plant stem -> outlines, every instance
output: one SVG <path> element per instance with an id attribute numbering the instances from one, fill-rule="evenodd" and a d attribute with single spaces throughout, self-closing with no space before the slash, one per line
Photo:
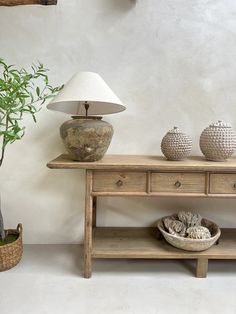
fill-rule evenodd
<path id="1" fill-rule="evenodd" d="M 4 144 L 1 151 L 0 165 L 1 168 L 1 164 L 2 165 L 5 153 L 5 149 Z M 5 141 L 4 140 L 4 136 L 3 139 L 3 144 Z"/>
<path id="2" fill-rule="evenodd" d="M 2 214 L 1 209 L 1 197 L 0 199 L 0 238 L 3 240 L 5 240 L 6 235 L 4 229 L 4 223 Z"/>
<path id="3" fill-rule="evenodd" d="M 3 241 L 4 239 L 5 241 L 6 235 L 4 228 L 4 222 L 1 210 L 1 195 L 0 197 L 0 237 Z M 1 166 L 2 165 L 5 153 L 5 136 L 3 136 L 2 145 L 1 153 L 0 164 L 0 168 Z M 6 117 L 6 131 L 8 127 L 8 120 Z"/>
<path id="4" fill-rule="evenodd" d="M 5 135 L 3 136 L 2 145 L 1 155 L 0 162 L 0 168 L 2 165 L 5 153 L 5 145 L 6 147 L 5 143 L 6 145 L 5 141 L 6 141 Z M 6 115 L 6 123 L 5 128 L 6 132 L 8 130 L 8 126 L 9 122 L 8 115 Z"/>

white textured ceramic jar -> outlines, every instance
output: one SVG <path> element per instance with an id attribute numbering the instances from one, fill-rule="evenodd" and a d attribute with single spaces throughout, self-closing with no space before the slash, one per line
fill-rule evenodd
<path id="1" fill-rule="evenodd" d="M 161 148 L 162 152 L 167 159 L 170 160 L 182 160 L 186 159 L 189 155 L 191 151 L 192 147 L 192 141 L 190 137 L 182 132 L 178 127 L 174 127 L 173 129 L 167 132 L 167 133 L 162 140 L 161 144 Z"/>
<path id="2" fill-rule="evenodd" d="M 230 124 L 224 122 L 219 120 L 218 122 L 210 124 L 206 129 L 204 129 L 200 137 L 200 148 L 207 160 L 216 161 L 224 161 L 228 159 L 234 152 L 236 147 L 236 134 Z"/>

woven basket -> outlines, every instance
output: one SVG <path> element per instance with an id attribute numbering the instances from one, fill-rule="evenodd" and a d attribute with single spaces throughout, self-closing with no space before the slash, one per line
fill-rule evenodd
<path id="1" fill-rule="evenodd" d="M 13 242 L 2 246 L 0 246 L 0 271 L 4 271 L 9 269 L 17 265 L 20 261 L 22 257 L 23 250 L 22 237 L 23 227 L 22 229 L 22 224 L 18 224 L 17 229 L 11 229 L 7 230 L 8 234 L 17 235 L 19 235 L 17 239 Z"/>

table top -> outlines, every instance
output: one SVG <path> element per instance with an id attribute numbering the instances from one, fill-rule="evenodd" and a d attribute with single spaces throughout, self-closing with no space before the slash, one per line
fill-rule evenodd
<path id="1" fill-rule="evenodd" d="M 164 157 L 155 155 L 105 155 L 102 160 L 94 162 L 80 162 L 71 160 L 67 154 L 62 154 L 55 159 L 49 162 L 47 166 L 52 169 L 96 169 L 101 170 L 105 169 L 114 170 L 120 169 L 129 170 L 154 170 L 177 171 L 192 171 L 190 170 L 197 171 L 236 171 L 236 157 L 233 157 L 226 161 L 222 162 L 218 162 L 208 161 L 202 156 L 193 156 L 183 161 L 167 161 Z"/>

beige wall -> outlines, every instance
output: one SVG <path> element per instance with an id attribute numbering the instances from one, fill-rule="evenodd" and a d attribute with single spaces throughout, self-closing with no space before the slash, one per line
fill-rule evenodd
<path id="1" fill-rule="evenodd" d="M 51 70 L 50 77 L 53 84 L 60 84 L 69 79 L 74 72 L 85 70 L 98 72 L 128 107 L 125 112 L 106 117 L 113 125 L 116 132 L 108 153 L 147 154 L 160 154 L 160 142 L 165 132 L 176 124 L 192 136 L 194 141 L 193 154 L 200 154 L 198 140 L 201 130 L 211 122 L 222 118 L 236 126 L 236 87 L 236 2 L 232 0 L 160 0 L 67 0 L 58 0 L 59 4 L 55 7 L 26 6 L 10 8 L 0 7 L 0 55 L 9 62 L 26 67 L 39 59 Z M 58 134 L 58 127 L 68 118 L 62 114 L 48 111 L 44 109 L 38 114 L 38 124 L 34 124 L 28 116 L 25 122 L 28 131 L 23 139 L 8 148 L 4 165 L 0 172 L 0 186 L 6 225 L 13 228 L 20 220 L 25 225 L 25 243 L 68 243 L 81 242 L 83 238 L 84 173 L 79 171 L 50 170 L 45 167 L 46 163 L 64 150 Z M 183 209 L 195 210 L 213 219 L 223 226 L 235 226 L 236 204 L 234 200 L 158 199 L 109 198 L 98 201 L 100 206 L 98 222 L 104 225 L 139 225 L 151 223 L 165 213 Z"/>

